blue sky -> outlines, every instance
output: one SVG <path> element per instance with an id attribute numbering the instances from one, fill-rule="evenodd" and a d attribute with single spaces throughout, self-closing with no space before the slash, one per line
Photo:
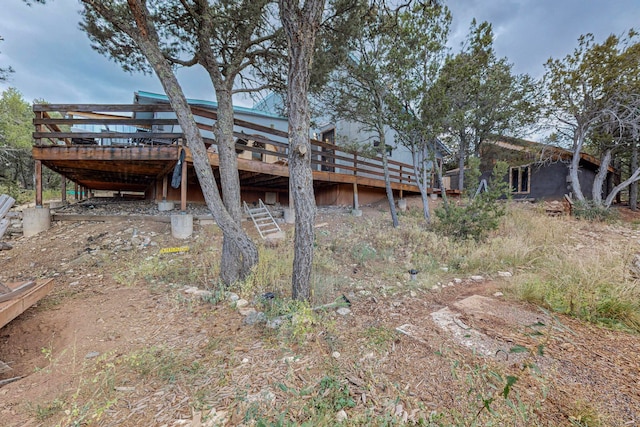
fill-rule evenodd
<path id="1" fill-rule="evenodd" d="M 0 91 L 12 85 L 21 92 L 26 100 L 43 99 L 51 103 L 127 103 L 132 101 L 134 91 L 163 92 L 155 77 L 126 73 L 116 64 L 91 49 L 86 35 L 78 29 L 80 3 L 75 0 L 49 0 L 47 5 L 26 6 L 21 0 L 2 0 L 2 11 L 0 15 L 0 34 L 5 40 L 0 43 L 0 67 L 11 66 L 15 71 L 8 82 L 0 84 Z M 560 58 L 572 52 L 581 34 L 593 33 L 599 42 L 611 34 L 620 34 L 635 26 L 640 29 L 640 0 L 452 0 L 447 3 L 452 11 L 454 19 L 451 40 L 452 49 L 456 50 L 467 33 L 472 18 L 492 23 L 496 37 L 494 45 L 498 55 L 509 59 L 516 73 L 527 73 L 535 77 L 541 77 L 544 71 L 543 64 L 549 57 Z M 208 77 L 203 72 L 192 70 L 181 70 L 178 75 L 187 96 L 191 98 L 215 100 Z"/>

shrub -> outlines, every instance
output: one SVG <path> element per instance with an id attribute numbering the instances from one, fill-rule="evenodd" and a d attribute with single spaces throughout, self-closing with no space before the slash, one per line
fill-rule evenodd
<path id="1" fill-rule="evenodd" d="M 616 215 L 612 210 L 607 208 L 603 206 L 597 205 L 592 202 L 588 201 L 582 202 L 578 201 L 574 203 L 573 212 L 574 216 L 579 219 L 583 219 L 591 221 L 597 221 L 604 222 L 614 220 Z"/>
<path id="2" fill-rule="evenodd" d="M 435 225 L 435 230 L 453 238 L 459 240 L 471 239 L 476 240 L 483 240 L 488 236 L 489 232 L 497 229 L 501 219 L 506 213 L 506 205 L 499 200 L 510 195 L 508 184 L 504 179 L 509 166 L 504 162 L 498 162 L 495 166 L 489 183 L 486 190 L 477 194 L 471 193 L 472 189 L 466 191 L 465 201 L 461 206 L 448 203 L 435 210 L 435 214 L 438 220 Z M 479 159 L 470 159 L 469 166 L 471 171 L 468 176 L 479 176 Z"/>

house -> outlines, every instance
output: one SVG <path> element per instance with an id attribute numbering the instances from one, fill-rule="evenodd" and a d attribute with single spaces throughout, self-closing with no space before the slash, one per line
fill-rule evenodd
<path id="1" fill-rule="evenodd" d="M 512 193 L 513 199 L 544 200 L 560 200 L 566 195 L 571 195 L 572 189 L 569 173 L 569 165 L 573 156 L 571 151 L 558 147 L 511 137 L 498 136 L 482 143 L 480 151 L 480 169 L 484 178 L 490 176 L 493 167 L 497 161 L 506 161 L 509 165 L 508 179 Z M 579 176 L 581 188 L 586 197 L 591 197 L 594 179 L 600 167 L 600 161 L 596 157 L 581 152 Z M 604 195 L 608 194 L 620 179 L 619 174 L 613 167 L 609 167 L 605 185 Z M 455 169 L 446 172 L 449 184 L 453 188 L 457 189 L 459 170 Z"/>
<path id="2" fill-rule="evenodd" d="M 32 151 L 38 172 L 44 166 L 60 174 L 77 187 L 76 194 L 89 195 L 93 190 L 109 191 L 115 194 L 131 194 L 158 201 L 180 201 L 181 209 L 185 210 L 187 202 L 203 202 L 203 198 L 188 147 L 183 139 L 183 134 L 166 96 L 147 92 L 136 92 L 133 104 L 110 105 L 106 104 L 34 104 L 35 144 Z M 234 107 L 234 130 L 242 199 L 250 203 L 261 199 L 268 203 L 285 205 L 289 203 L 288 138 L 288 120 L 283 116 L 254 108 Z M 346 148 L 311 139 L 311 160 L 317 205 L 350 205 L 358 200 L 362 204 L 372 203 L 386 198 L 381 159 L 363 156 Z M 211 130 L 217 118 L 216 102 L 190 99 L 189 103 L 208 150 L 209 160 L 215 176 L 219 177 L 219 160 L 215 139 Z M 397 194 L 418 194 L 418 189 L 409 164 L 393 160 L 390 164 L 392 188 Z M 182 164 L 182 180 L 178 189 L 167 185 L 183 151 L 187 158 Z M 41 206 L 42 196 L 36 172 L 36 205 Z"/>
<path id="3" fill-rule="evenodd" d="M 333 172 L 343 166 L 353 166 L 352 160 L 333 155 L 335 151 L 345 147 L 353 147 L 358 150 L 361 146 L 377 147 L 379 143 L 377 134 L 370 131 L 364 130 L 364 126 L 358 123 L 342 120 L 332 121 L 326 116 L 313 117 L 312 123 L 316 123 L 310 131 L 312 140 L 317 141 L 320 151 L 317 156 L 318 163 L 313 166 L 318 170 Z M 388 128 L 385 134 L 386 147 L 389 163 L 392 168 L 398 168 L 401 176 L 415 180 L 412 153 L 410 149 L 397 142 L 398 138 L 395 130 Z M 284 108 L 282 97 L 276 93 L 271 93 L 262 100 L 254 105 L 254 109 L 270 113 L 282 112 Z M 433 166 L 432 161 L 428 160 L 425 165 L 428 193 L 440 192 L 436 177 L 436 170 Z M 437 167 L 442 174 L 443 158 L 451 154 L 450 150 L 438 140 L 436 144 L 435 158 Z M 345 189 L 343 193 L 348 193 L 349 189 Z M 398 194 L 399 198 L 403 196 L 402 192 Z"/>

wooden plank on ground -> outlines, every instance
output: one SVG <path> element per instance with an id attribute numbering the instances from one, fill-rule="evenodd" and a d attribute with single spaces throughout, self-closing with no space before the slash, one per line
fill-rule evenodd
<path id="1" fill-rule="evenodd" d="M 0 219 L 0 239 L 1 239 L 8 228 L 10 224 L 10 222 L 7 218 L 4 218 Z"/>
<path id="2" fill-rule="evenodd" d="M 9 210 L 13 205 L 15 203 L 15 199 L 7 195 L 3 194 L 1 195 L 0 196 L 0 219 L 4 217 Z"/>
<path id="3" fill-rule="evenodd" d="M 2 328 L 12 320 L 21 314 L 34 304 L 47 295 L 53 288 L 54 283 L 53 278 L 45 279 L 37 280 L 35 285 L 14 299 L 0 303 L 0 328 Z M 19 283 L 9 284 L 5 283 L 4 285 L 12 289 L 17 289 L 24 283 Z"/>

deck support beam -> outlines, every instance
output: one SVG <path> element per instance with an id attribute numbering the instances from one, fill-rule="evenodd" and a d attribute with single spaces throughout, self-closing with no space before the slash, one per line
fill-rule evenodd
<path id="1" fill-rule="evenodd" d="M 67 191 L 66 186 L 67 180 L 65 176 L 61 176 L 61 200 L 63 204 L 66 204 L 67 200 Z"/>
<path id="2" fill-rule="evenodd" d="M 187 163 L 186 159 L 182 162 L 181 185 L 181 212 L 186 212 L 187 206 Z M 185 149 L 184 147 L 181 149 Z"/>
<path id="3" fill-rule="evenodd" d="M 43 207 L 42 176 L 42 161 L 38 160 L 35 160 L 35 175 L 36 197 L 36 207 Z"/>

